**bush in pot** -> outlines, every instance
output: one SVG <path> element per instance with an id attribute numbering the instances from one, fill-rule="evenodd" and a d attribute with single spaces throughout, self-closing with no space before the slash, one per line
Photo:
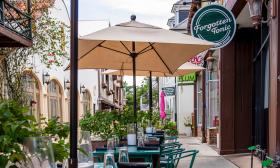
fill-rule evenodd
<path id="1" fill-rule="evenodd" d="M 25 107 L 13 101 L 9 100 L 1 101 L 0 102 L 0 154 L 0 167 L 5 167 L 9 163 L 10 167 L 17 167 L 17 164 L 19 164 L 27 159 L 25 154 L 22 149 L 22 145 L 26 137 L 31 137 L 37 135 L 36 126 L 36 121 L 34 116 L 28 116 L 28 108 Z"/>
<path id="2" fill-rule="evenodd" d="M 176 127 L 176 122 L 172 121 L 167 121 L 166 124 L 165 124 L 163 129 L 164 129 L 167 135 L 172 136 L 177 136 L 178 134 L 177 125 Z"/>
<path id="3" fill-rule="evenodd" d="M 185 120 L 184 125 L 186 128 L 186 136 L 191 136 L 192 134 L 192 127 L 193 127 L 192 123 L 192 119 L 190 116 L 184 118 Z"/>
<path id="4" fill-rule="evenodd" d="M 51 137 L 54 154 L 54 158 L 56 162 L 62 162 L 69 157 L 70 151 L 70 145 L 67 139 L 69 136 L 70 132 L 70 128 L 69 123 L 66 123 L 60 122 L 58 117 L 50 119 L 47 121 L 46 122 L 44 118 L 41 119 L 42 123 L 41 124 L 41 136 L 46 136 Z"/>

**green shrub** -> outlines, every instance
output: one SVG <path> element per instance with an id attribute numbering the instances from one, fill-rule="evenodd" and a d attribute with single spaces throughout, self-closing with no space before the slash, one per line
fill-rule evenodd
<path id="1" fill-rule="evenodd" d="M 168 122 L 164 125 L 164 129 L 167 135 L 172 136 L 177 136 L 178 134 L 177 125 L 176 127 L 176 122 L 172 121 L 166 121 Z"/>
<path id="2" fill-rule="evenodd" d="M 101 111 L 95 112 L 97 113 L 93 115 L 89 113 L 85 114 L 85 116 L 81 119 L 79 124 L 82 131 L 89 131 L 94 135 L 100 136 L 101 138 L 106 140 L 106 139 L 110 138 L 114 135 L 116 135 L 120 138 L 121 138 L 127 135 L 127 126 L 130 124 L 134 123 L 135 120 L 133 111 L 126 107 L 123 111 Z M 150 120 L 149 113 L 145 111 L 140 111 L 138 112 L 137 113 L 137 118 L 136 120 L 138 124 L 138 126 L 145 128 L 147 127 Z M 159 112 L 153 112 L 151 124 L 154 126 L 160 124 L 160 121 Z"/>
<path id="3" fill-rule="evenodd" d="M 22 162 L 22 161 L 26 160 L 25 154 L 22 150 L 22 144 L 25 138 L 35 136 L 37 135 L 36 125 L 36 121 L 34 117 L 27 115 L 28 110 L 29 109 L 13 101 L 5 100 L 7 101 L 0 101 L 0 154 L 0 167 L 5 167 L 9 161 L 12 165 L 10 166 L 16 167 L 16 163 Z"/>

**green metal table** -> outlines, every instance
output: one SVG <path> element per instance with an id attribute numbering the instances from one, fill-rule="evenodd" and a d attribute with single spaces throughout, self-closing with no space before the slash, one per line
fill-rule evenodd
<path id="1" fill-rule="evenodd" d="M 94 164 L 93 168 L 104 168 L 104 163 L 94 163 Z M 115 168 L 117 168 L 117 165 L 115 165 Z"/>
<path id="2" fill-rule="evenodd" d="M 159 167 L 160 163 L 160 148 L 159 148 L 156 150 L 137 150 L 137 146 L 128 146 L 128 152 L 129 158 L 143 158 L 145 162 L 152 162 L 153 167 Z M 92 153 L 93 157 L 97 158 L 98 157 L 103 157 L 107 150 L 97 150 Z M 116 148 L 116 150 L 114 150 L 115 160 L 117 160 L 119 153 L 119 148 Z"/>

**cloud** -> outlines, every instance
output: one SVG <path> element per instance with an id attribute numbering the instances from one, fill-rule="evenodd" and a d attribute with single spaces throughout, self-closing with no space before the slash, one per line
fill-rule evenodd
<path id="1" fill-rule="evenodd" d="M 177 1 L 171 0 L 100 0 L 100 3 L 114 9 L 124 10 L 140 14 L 147 15 L 154 15 L 161 16 L 170 13 L 173 3 Z"/>

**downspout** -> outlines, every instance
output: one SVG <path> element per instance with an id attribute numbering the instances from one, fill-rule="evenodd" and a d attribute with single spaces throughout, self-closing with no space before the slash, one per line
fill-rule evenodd
<path id="1" fill-rule="evenodd" d="M 98 110 L 101 110 L 101 103 L 102 105 L 101 100 L 101 92 L 100 94 L 101 91 L 100 86 L 101 88 L 100 78 L 101 72 L 100 74 L 100 69 L 96 71 L 98 71 L 98 96 L 97 100 L 98 106 Z"/>

